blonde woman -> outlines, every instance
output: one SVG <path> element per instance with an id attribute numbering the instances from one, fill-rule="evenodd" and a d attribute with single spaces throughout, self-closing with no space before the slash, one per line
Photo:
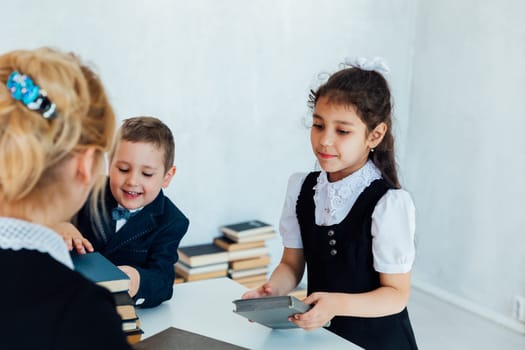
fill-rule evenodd
<path id="1" fill-rule="evenodd" d="M 67 247 L 62 238 L 50 228 L 71 218 L 83 204 L 102 170 L 103 153 L 109 148 L 115 125 L 114 113 L 99 78 L 75 56 L 47 48 L 34 50 L 20 50 L 0 55 L 0 273 L 2 277 L 0 296 L 3 305 L 0 320 L 0 349 L 129 349 L 110 293 L 85 279 L 73 270 Z"/>

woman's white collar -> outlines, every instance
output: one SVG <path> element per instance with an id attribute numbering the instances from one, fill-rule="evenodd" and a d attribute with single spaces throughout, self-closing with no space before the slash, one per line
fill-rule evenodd
<path id="1" fill-rule="evenodd" d="M 47 253 L 57 261 L 70 268 L 73 269 L 73 264 L 66 245 L 63 239 L 54 231 L 46 227 L 26 221 L 12 218 L 2 217 L 0 220 L 0 249 L 11 249 L 16 251 L 22 249 L 35 250 L 43 253 Z"/>

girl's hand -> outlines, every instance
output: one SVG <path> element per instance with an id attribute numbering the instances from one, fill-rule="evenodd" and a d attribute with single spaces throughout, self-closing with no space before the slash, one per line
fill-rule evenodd
<path id="1" fill-rule="evenodd" d="M 118 266 L 119 270 L 120 269 L 129 276 L 130 280 L 130 285 L 128 293 L 129 293 L 131 297 L 133 297 L 137 294 L 140 284 L 140 275 L 138 271 L 134 268 L 130 266 L 126 265 Z"/>
<path id="2" fill-rule="evenodd" d="M 268 296 L 272 296 L 273 295 L 273 291 L 269 284 L 267 283 L 266 283 L 256 289 L 254 289 L 244 293 L 242 296 L 242 299 L 252 298 L 256 298 Z"/>
<path id="3" fill-rule="evenodd" d="M 87 252 L 93 252 L 94 249 L 91 243 L 86 239 L 85 239 L 75 226 L 68 222 L 61 222 L 51 227 L 54 231 L 58 233 L 64 240 L 70 252 L 74 247 L 78 254 L 84 254 Z"/>
<path id="4" fill-rule="evenodd" d="M 267 281 L 266 283 L 261 286 L 257 288 L 244 293 L 241 298 L 243 299 L 254 298 L 258 298 L 268 296 L 272 296 L 272 289 L 268 283 Z M 254 322 L 251 319 L 250 322 Z"/>
<path id="5" fill-rule="evenodd" d="M 297 326 L 306 330 L 311 330 L 326 326 L 327 326 L 332 318 L 337 315 L 338 303 L 337 293 L 315 292 L 302 301 L 307 304 L 313 305 L 313 308 L 302 314 L 297 314 L 289 318 L 289 320 L 297 325 Z"/>

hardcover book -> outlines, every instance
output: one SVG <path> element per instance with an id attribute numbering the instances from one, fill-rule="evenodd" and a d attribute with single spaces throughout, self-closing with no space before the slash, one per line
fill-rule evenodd
<path id="1" fill-rule="evenodd" d="M 252 235 L 260 233 L 268 232 L 273 230 L 272 226 L 264 222 L 257 220 L 249 220 L 251 221 L 246 221 L 233 224 L 226 225 L 220 228 L 223 233 L 227 233 L 238 236 L 239 235 Z"/>
<path id="2" fill-rule="evenodd" d="M 139 324 L 140 326 L 139 318 L 132 320 L 123 320 L 122 325 L 122 330 L 125 332 L 129 332 L 134 331 L 140 329 Z"/>
<path id="3" fill-rule="evenodd" d="M 212 243 L 204 244 L 182 247 L 178 248 L 179 260 L 184 263 L 188 266 L 194 267 L 219 263 L 227 262 L 229 258 L 228 252 Z"/>
<path id="4" fill-rule="evenodd" d="M 216 271 L 199 274 L 191 275 L 189 275 L 184 279 L 188 282 L 202 280 L 214 278 L 225 277 L 227 276 L 227 270 L 219 270 L 221 271 Z"/>
<path id="5" fill-rule="evenodd" d="M 228 263 L 226 262 L 213 264 L 194 267 L 189 266 L 179 260 L 175 265 L 175 270 L 178 275 L 185 277 L 189 275 L 201 274 L 204 273 L 218 271 L 228 270 Z"/>
<path id="6" fill-rule="evenodd" d="M 127 291 L 112 293 L 116 304 L 117 311 L 123 320 L 132 320 L 137 318 L 137 316 L 133 300 L 132 299 Z"/>
<path id="7" fill-rule="evenodd" d="M 180 329 L 174 327 L 170 327 L 134 345 L 133 349 L 138 350 L 174 350 L 199 349 L 222 350 L 247 350 L 247 349 L 224 341 Z"/>
<path id="8" fill-rule="evenodd" d="M 126 337 L 129 344 L 134 344 L 140 341 L 143 333 L 144 333 L 142 329 L 139 328 L 134 330 L 128 331 L 124 331 Z"/>
<path id="9" fill-rule="evenodd" d="M 249 258 L 240 260 L 235 260 L 230 262 L 230 266 L 232 270 L 241 270 L 250 268 L 261 267 L 266 266 L 270 264 L 270 256 L 268 255 L 264 255 L 253 258 Z"/>
<path id="10" fill-rule="evenodd" d="M 269 239 L 273 239 L 276 235 L 277 234 L 273 231 L 267 231 L 269 232 L 255 233 L 257 234 L 244 235 L 240 234 L 240 235 L 227 232 L 223 232 L 224 236 L 238 243 L 246 243 L 251 242 L 264 241 Z"/>
<path id="11" fill-rule="evenodd" d="M 214 238 L 214 244 L 228 251 L 233 251 L 261 247 L 265 245 L 264 240 L 260 240 L 249 242 L 240 243 L 233 240 L 225 236 L 224 236 Z"/>
<path id="12" fill-rule="evenodd" d="M 252 268 L 241 270 L 234 270 L 230 269 L 228 272 L 231 278 L 234 279 L 245 277 L 259 275 L 268 273 L 268 269 L 265 265 L 264 267 L 260 267 Z"/>
<path id="13" fill-rule="evenodd" d="M 124 305 L 134 305 L 134 303 L 131 297 L 127 291 L 123 291 L 121 292 L 117 292 L 112 294 L 113 297 L 117 306 Z"/>
<path id="14" fill-rule="evenodd" d="M 253 258 L 258 257 L 269 254 L 269 250 L 268 247 L 264 246 L 263 247 L 253 248 L 242 250 L 232 251 L 228 252 L 228 260 L 231 261 L 243 259 Z"/>
<path id="15" fill-rule="evenodd" d="M 115 265 L 98 252 L 91 253 L 83 254 L 75 255 L 77 254 L 71 255 L 75 270 L 81 274 L 86 278 L 97 284 L 106 288 L 112 292 L 120 292 L 129 290 L 130 278 Z"/>
<path id="16" fill-rule="evenodd" d="M 116 309 L 122 320 L 124 321 L 136 319 L 139 316 L 137 316 L 135 307 L 132 305 L 117 305 Z"/>
<path id="17" fill-rule="evenodd" d="M 293 323 L 288 321 L 288 317 L 308 311 L 312 307 L 309 305 L 304 303 L 298 299 L 292 296 L 279 296 L 275 297 L 266 297 L 234 300 L 234 312 L 248 319 L 274 329 L 281 329 L 296 328 L 297 326 Z"/>

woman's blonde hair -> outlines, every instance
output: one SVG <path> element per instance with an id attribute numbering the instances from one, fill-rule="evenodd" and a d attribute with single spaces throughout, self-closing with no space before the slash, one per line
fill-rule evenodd
<path id="1" fill-rule="evenodd" d="M 101 168 L 103 153 L 110 149 L 115 127 L 115 116 L 99 77 L 75 55 L 48 48 L 41 48 L 34 50 L 19 50 L 0 55 L 0 203 L 12 206 L 28 206 L 26 204 L 42 206 L 50 202 L 54 191 L 61 192 L 59 166 L 71 155 L 88 147 L 94 147 L 97 151 L 97 166 Z M 57 116 L 49 121 L 37 111 L 32 111 L 23 103 L 14 99 L 6 85 L 9 75 L 15 71 L 28 76 L 42 89 L 46 91 L 49 100 L 56 105 Z"/>

